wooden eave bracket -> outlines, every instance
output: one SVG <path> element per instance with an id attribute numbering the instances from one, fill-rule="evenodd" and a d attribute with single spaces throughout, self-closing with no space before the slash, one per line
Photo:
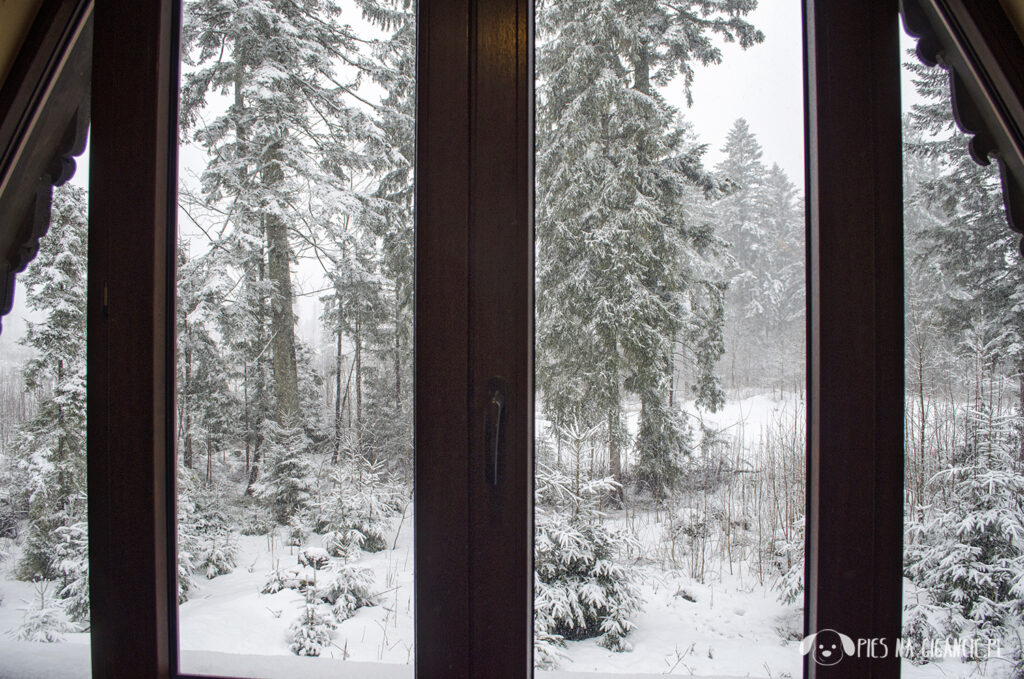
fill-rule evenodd
<path id="1" fill-rule="evenodd" d="M 901 13 L 906 31 L 917 40 L 916 54 L 924 64 L 941 66 L 949 72 L 953 116 L 960 128 L 971 137 L 969 151 L 973 159 L 982 166 L 996 160 L 1000 171 L 1008 226 L 1018 234 L 1024 234 L 1024 102 L 1024 46 L 1001 6 L 993 0 L 901 0 Z M 1024 239 L 1020 248 L 1024 255 Z"/>
<path id="2" fill-rule="evenodd" d="M 13 303 L 15 278 L 36 255 L 40 241 L 49 228 L 52 188 L 68 181 L 76 170 L 75 157 L 84 152 L 89 122 L 92 43 L 93 0 L 45 0 L 0 92 L 0 319 L 10 311 Z"/>

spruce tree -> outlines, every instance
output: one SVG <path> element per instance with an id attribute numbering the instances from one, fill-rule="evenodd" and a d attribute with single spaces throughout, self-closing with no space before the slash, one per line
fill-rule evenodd
<path id="1" fill-rule="evenodd" d="M 796 188 L 778 165 L 767 168 L 762 161 L 763 151 L 747 121 L 741 118 L 735 121 L 722 150 L 727 155 L 717 168 L 734 186 L 733 191 L 714 205 L 714 220 L 720 227 L 720 235 L 729 242 L 728 289 L 726 307 L 726 352 L 723 371 L 733 386 L 765 385 L 772 378 L 784 378 L 785 365 L 801 360 L 799 353 L 803 331 L 804 283 L 803 223 Z"/>
<path id="2" fill-rule="evenodd" d="M 185 248 L 179 244 L 177 297 L 178 403 L 178 441 L 183 467 L 198 471 L 208 484 L 212 483 L 212 460 L 220 456 L 224 447 L 237 437 L 241 410 L 228 381 L 236 376 L 221 345 L 223 337 L 231 335 L 230 328 L 225 327 L 223 299 L 231 282 L 217 271 L 217 258 L 208 253 L 198 257 L 189 257 Z"/>
<path id="3" fill-rule="evenodd" d="M 917 256 L 930 284 L 917 284 L 912 288 L 919 296 L 914 306 L 933 306 L 937 311 L 934 325 L 955 342 L 968 330 L 980 331 L 985 340 L 996 342 L 1000 362 L 1017 379 L 1020 398 L 1019 411 L 1024 418 L 1024 283 L 1024 263 L 1020 253 L 1019 238 L 1006 224 L 1001 184 L 995 162 L 982 167 L 970 156 L 967 136 L 956 127 L 951 114 L 947 73 L 943 69 L 912 63 L 907 65 L 914 75 L 915 87 L 926 103 L 915 105 L 907 121 L 910 128 L 905 145 L 908 155 L 931 162 L 930 177 L 922 177 L 910 201 L 920 218 L 914 222 Z M 1024 459 L 1024 438 L 1018 456 Z"/>
<path id="4" fill-rule="evenodd" d="M 645 459 L 642 481 L 656 493 L 666 492 L 685 434 L 668 404 L 676 339 L 709 339 L 711 350 L 699 354 L 698 400 L 715 408 L 722 398 L 711 370 L 720 350 L 714 348 L 715 336 L 720 335 L 721 277 L 715 262 L 722 245 L 708 226 L 689 220 L 688 206 L 698 188 L 709 196 L 726 188 L 701 167 L 702 148 L 693 142 L 675 110 L 656 89 L 677 82 L 689 96 L 694 63 L 718 63 L 722 55 L 712 40 L 717 36 L 749 46 L 763 38 L 743 17 L 757 5 L 751 0 L 688 2 L 671 6 L 645 1 L 604 0 L 598 3 L 572 0 L 540 5 L 537 17 L 537 371 L 544 409 L 555 426 L 604 424 L 611 472 L 619 482 L 623 477 L 622 449 L 626 441 L 622 412 L 627 393 L 640 398 L 644 422 L 638 447 Z"/>
<path id="5" fill-rule="evenodd" d="M 302 425 L 293 303 L 292 262 L 296 255 L 289 230 L 299 224 L 308 225 L 307 214 L 334 218 L 359 210 L 359 198 L 350 190 L 353 172 L 366 165 L 361 139 L 369 137 L 367 117 L 344 98 L 358 87 L 359 72 L 350 83 L 337 67 L 356 52 L 356 36 L 339 21 L 340 11 L 332 2 L 319 0 L 275 1 L 255 4 L 238 0 L 198 0 L 187 5 L 183 31 L 183 58 L 190 67 L 182 85 L 182 129 L 191 132 L 212 157 L 202 176 L 202 200 L 229 216 L 217 243 L 230 267 L 244 277 L 245 313 L 254 327 L 245 360 L 246 369 L 256 372 L 258 407 L 273 406 L 273 419 L 283 431 Z M 234 98 L 226 111 L 200 126 L 209 95 L 226 92 Z M 255 434 L 250 489 L 257 478 L 263 433 Z M 251 416 L 249 430 L 258 432 L 267 418 L 262 411 Z M 265 377 L 260 363 L 269 354 L 270 374 Z M 310 224 L 305 239 L 313 237 Z M 259 384 L 268 376 L 271 384 Z"/>
<path id="6" fill-rule="evenodd" d="M 49 233 L 41 240 L 38 254 L 20 280 L 25 285 L 28 308 L 42 316 L 39 322 L 30 322 L 23 343 L 35 352 L 24 370 L 25 387 L 41 395 L 37 414 L 21 427 L 13 447 L 13 456 L 20 460 L 28 483 L 21 491 L 28 508 L 29 524 L 25 547 L 17 570 L 20 578 L 61 579 L 63 588 L 73 576 L 58 561 L 58 546 L 64 542 L 61 529 L 84 523 L 86 508 L 86 266 L 88 225 L 86 191 L 72 186 L 63 186 L 54 191 Z"/>
<path id="7" fill-rule="evenodd" d="M 908 544 L 905 552 L 906 574 L 927 592 L 933 604 L 948 610 L 949 633 L 980 632 L 1013 638 L 1024 606 L 1024 591 L 1019 578 L 1024 566 L 1024 473 L 1019 462 L 1014 459 L 1014 446 L 1008 434 L 1008 424 L 983 411 L 972 414 L 970 425 L 974 432 L 957 452 L 951 465 L 934 476 L 930 484 L 950 489 L 950 499 L 926 509 L 908 525 Z"/>

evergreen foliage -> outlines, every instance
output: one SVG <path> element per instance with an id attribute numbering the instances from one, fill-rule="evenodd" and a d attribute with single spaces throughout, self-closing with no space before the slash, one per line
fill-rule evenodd
<path id="1" fill-rule="evenodd" d="M 57 531 L 60 540 L 56 547 L 55 558 L 58 582 L 62 588 L 56 594 L 63 602 L 65 612 L 72 621 L 88 625 L 90 620 L 88 537 L 87 524 L 83 521 L 67 526 L 60 526 Z"/>
<path id="2" fill-rule="evenodd" d="M 299 426 L 282 427 L 271 421 L 267 426 L 268 432 L 265 457 L 266 473 L 256 488 L 256 498 L 268 505 L 278 524 L 285 525 L 289 523 L 307 508 L 311 499 L 315 473 L 315 468 L 310 455 L 310 443 Z"/>
<path id="3" fill-rule="evenodd" d="M 64 610 L 57 600 L 48 595 L 48 584 L 44 581 L 37 581 L 35 588 L 37 594 L 24 610 L 22 622 L 19 626 L 8 631 L 8 636 L 16 641 L 22 641 L 42 643 L 52 643 L 64 641 L 64 634 L 79 632 L 78 627 L 67 620 Z"/>
<path id="4" fill-rule="evenodd" d="M 194 576 L 200 576 L 209 579 L 232 572 L 237 565 L 238 545 L 232 530 L 233 521 L 223 504 L 221 496 L 217 489 L 198 480 L 193 472 L 180 468 L 178 489 L 178 603 L 185 602 L 196 587 Z"/>
<path id="5" fill-rule="evenodd" d="M 1006 422 L 995 422 L 984 412 L 975 413 L 976 435 L 958 452 L 955 462 L 933 478 L 932 483 L 950 489 L 948 501 L 924 511 L 923 516 L 908 524 L 908 544 L 905 550 L 906 574 L 927 593 L 932 604 L 946 608 L 952 613 L 947 623 L 951 632 L 982 632 L 1009 638 L 1019 623 L 1019 615 L 1024 608 L 1024 588 L 1019 584 L 1024 570 L 1024 471 L 1013 457 Z"/>
<path id="6" fill-rule="evenodd" d="M 714 410 L 723 403 L 713 368 L 719 356 L 724 285 L 721 260 L 725 247 L 710 225 L 694 219 L 694 204 L 729 191 L 730 184 L 705 171 L 700 161 L 705 150 L 656 88 L 680 76 L 688 94 L 695 63 L 717 63 L 722 55 L 713 42 L 716 35 L 748 47 L 764 37 L 742 17 L 755 7 L 754 1 L 686 2 L 679 8 L 645 2 L 570 0 L 540 5 L 537 16 L 537 381 L 545 414 L 557 428 L 575 422 L 590 426 L 603 422 L 612 476 L 623 482 L 622 449 L 626 442 L 621 410 L 627 394 L 640 398 L 647 422 L 636 443 L 646 459 L 644 482 L 659 494 L 674 481 L 685 433 L 673 411 L 671 393 L 677 344 L 692 356 L 698 402 Z"/>
<path id="7" fill-rule="evenodd" d="M 401 506 L 402 496 L 396 483 L 385 474 L 383 461 L 375 464 L 365 459 L 343 465 L 332 472 L 330 483 L 317 508 L 319 519 L 319 529 L 324 532 L 323 539 L 324 546 L 331 555 L 349 558 L 354 557 L 357 551 L 377 552 L 387 548 L 384 536 L 391 527 L 392 519 Z"/>
<path id="8" fill-rule="evenodd" d="M 331 633 L 337 626 L 330 612 L 311 590 L 307 593 L 300 617 L 290 626 L 291 641 L 290 648 L 293 653 L 300 656 L 320 656 L 324 648 L 329 647 L 331 640 Z"/>
<path id="9" fill-rule="evenodd" d="M 35 356 L 27 362 L 24 373 L 26 388 L 42 394 L 36 416 L 22 424 L 12 447 L 23 483 L 13 487 L 20 496 L 17 501 L 28 510 L 28 528 L 16 575 L 23 579 L 61 580 L 65 586 L 78 576 L 70 564 L 70 558 L 85 559 L 85 554 L 67 555 L 69 532 L 60 530 L 75 526 L 84 527 L 86 490 L 85 450 L 86 400 L 85 389 L 87 206 L 85 190 L 64 185 L 54 190 L 49 235 L 40 241 L 39 254 L 19 280 L 25 285 L 28 307 L 42 316 L 39 322 L 30 322 L 23 343 L 32 349 Z M 74 539 L 84 546 L 84 535 Z M 37 613 L 44 615 L 46 606 L 40 606 Z"/>
<path id="10" fill-rule="evenodd" d="M 782 573 L 776 581 L 774 587 L 778 592 L 778 599 L 785 604 L 792 605 L 802 601 L 804 593 L 805 557 L 805 543 L 806 521 L 802 516 L 795 526 L 793 532 L 795 539 L 783 542 L 778 551 Z"/>
<path id="11" fill-rule="evenodd" d="M 727 310 L 725 335 L 731 339 L 723 361 L 723 373 L 734 387 L 785 381 L 791 366 L 802 361 L 805 308 L 804 289 L 803 214 L 797 199 L 797 189 L 777 164 L 768 169 L 762 162 L 763 149 L 745 119 L 735 120 L 722 151 L 727 155 L 716 169 L 733 183 L 734 190 L 713 205 L 715 220 L 720 226 L 719 235 L 730 243 L 726 275 L 729 285 L 725 306 Z"/>
<path id="12" fill-rule="evenodd" d="M 604 525 L 600 504 L 618 484 L 611 477 L 589 478 L 582 464 L 583 451 L 597 431 L 568 427 L 561 435 L 570 442 L 572 452 L 568 470 L 537 464 L 534 553 L 535 579 L 534 629 L 535 663 L 543 667 L 557 663 L 559 646 L 570 640 L 600 637 L 599 644 L 615 651 L 630 650 L 625 638 L 633 627 L 630 616 L 640 609 L 641 602 L 634 578 L 622 562 L 624 550 L 637 546 L 631 538 Z"/>

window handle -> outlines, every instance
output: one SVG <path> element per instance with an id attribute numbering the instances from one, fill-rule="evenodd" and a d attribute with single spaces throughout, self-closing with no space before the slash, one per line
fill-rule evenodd
<path id="1" fill-rule="evenodd" d="M 507 406 L 506 396 L 507 390 L 505 380 L 499 377 L 495 377 L 488 381 L 486 393 L 487 397 L 486 411 L 484 448 L 485 464 L 485 479 L 493 487 L 497 487 L 499 483 L 500 460 L 504 452 L 504 423 Z"/>

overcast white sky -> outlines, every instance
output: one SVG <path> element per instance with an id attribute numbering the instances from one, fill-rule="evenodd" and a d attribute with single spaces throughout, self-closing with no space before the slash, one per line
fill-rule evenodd
<path id="1" fill-rule="evenodd" d="M 743 51 L 737 44 L 722 44 L 723 62 L 719 65 L 696 68 L 693 92 L 694 105 L 688 109 L 681 88 L 666 90 L 666 97 L 680 109 L 693 126 L 699 140 L 710 147 L 705 163 L 710 168 L 722 159 L 721 149 L 729 129 L 737 118 L 745 117 L 762 145 L 766 164 L 777 162 L 787 173 L 791 181 L 802 189 L 804 161 L 801 0 L 761 0 L 760 6 L 749 16 L 749 20 L 765 33 L 765 42 Z M 17 285 L 14 311 L 3 320 L 3 332 L 0 338 L 0 359 L 9 345 L 23 335 L 25 312 L 23 290 Z M 297 300 L 301 334 L 310 342 L 317 331 L 318 304 L 315 295 Z M 203 154 L 193 149 L 182 149 L 183 164 L 201 169 Z M 71 183 L 87 186 L 88 157 L 88 151 L 79 160 L 79 168 Z M 318 284 L 311 273 L 299 271 L 296 276 L 298 287 L 312 289 Z M 915 100 L 904 82 L 905 105 Z M 904 48 L 910 48 L 913 43 L 904 35 Z"/>
<path id="2" fill-rule="evenodd" d="M 667 97 L 681 109 L 690 121 L 702 142 L 710 144 L 705 164 L 712 166 L 723 158 L 720 150 L 736 118 L 744 117 L 763 147 L 765 163 L 778 162 L 797 186 L 803 185 L 803 91 L 801 0 L 761 0 L 758 8 L 747 18 L 766 35 L 764 42 L 743 51 L 735 42 L 722 45 L 723 59 L 721 64 L 697 69 L 695 76 L 692 107 L 687 109 L 682 92 L 666 92 Z"/>

